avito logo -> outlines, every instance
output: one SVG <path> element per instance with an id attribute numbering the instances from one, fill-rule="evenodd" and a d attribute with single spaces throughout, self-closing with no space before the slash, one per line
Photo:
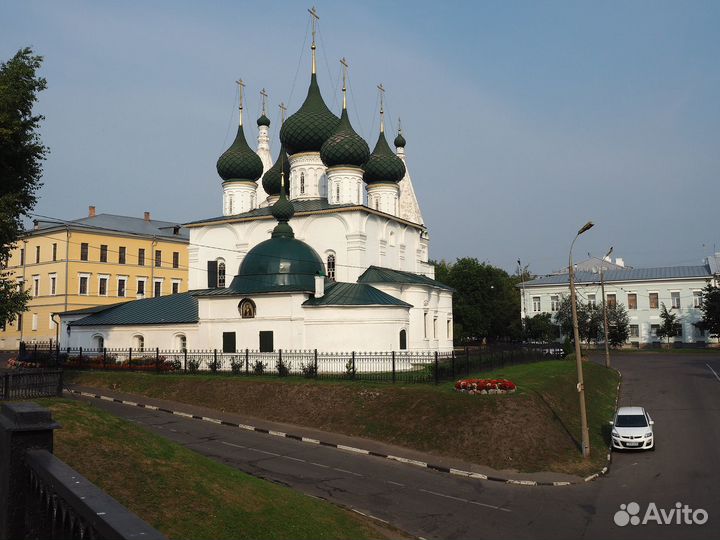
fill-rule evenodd
<path id="1" fill-rule="evenodd" d="M 620 505 L 620 510 L 616 512 L 613 519 L 616 525 L 621 526 L 655 523 L 659 525 L 702 525 L 706 523 L 709 517 L 707 512 L 703 509 L 697 509 L 693 510 L 689 505 L 677 502 L 674 507 L 668 510 L 661 508 L 659 509 L 655 503 L 649 503 L 642 517 L 640 517 L 641 512 L 641 508 L 639 504 L 635 502 Z"/>

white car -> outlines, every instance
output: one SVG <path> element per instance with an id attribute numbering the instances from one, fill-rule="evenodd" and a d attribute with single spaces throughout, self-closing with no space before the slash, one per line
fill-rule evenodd
<path id="1" fill-rule="evenodd" d="M 653 431 L 653 427 L 654 423 L 649 414 L 645 411 L 643 407 L 620 407 L 617 412 L 613 421 L 611 422 L 612 428 L 611 436 L 613 449 L 643 450 L 655 450 L 655 443 Z"/>

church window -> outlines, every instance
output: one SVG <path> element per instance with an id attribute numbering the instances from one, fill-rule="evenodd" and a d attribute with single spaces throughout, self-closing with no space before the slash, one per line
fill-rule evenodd
<path id="1" fill-rule="evenodd" d="M 243 299 L 239 304 L 238 308 L 241 316 L 241 318 L 245 319 L 250 318 L 255 318 L 256 312 L 256 307 L 254 302 L 250 299 Z"/>
<path id="2" fill-rule="evenodd" d="M 335 272 L 336 266 L 335 255 L 333 254 L 329 254 L 327 258 L 327 275 L 329 279 L 334 280 L 335 280 Z"/>
<path id="3" fill-rule="evenodd" d="M 300 193 L 301 195 L 305 193 L 305 176 L 303 171 L 300 176 Z"/>
<path id="4" fill-rule="evenodd" d="M 187 349 L 187 339 L 185 335 L 183 334 L 178 334 L 176 337 L 176 346 L 181 352 L 185 352 Z"/>
<path id="5" fill-rule="evenodd" d="M 336 202 L 339 203 L 340 201 L 340 187 L 339 183 L 337 184 L 336 185 Z"/>
<path id="6" fill-rule="evenodd" d="M 379 210 L 379 203 L 378 199 L 375 199 L 375 209 L 378 210 Z"/>
<path id="7" fill-rule="evenodd" d="M 219 259 L 217 266 L 217 287 L 221 288 L 225 288 L 226 280 L 226 269 L 225 262 Z"/>
<path id="8" fill-rule="evenodd" d="M 228 214 L 233 214 L 233 197 L 234 196 L 230 195 L 228 197 Z"/>
<path id="9" fill-rule="evenodd" d="M 136 350 L 140 351 L 144 351 L 144 346 L 145 342 L 143 336 L 138 334 L 138 335 L 133 336 L 132 342 L 133 344 L 133 348 Z"/>
<path id="10" fill-rule="evenodd" d="M 406 350 L 407 348 L 407 333 L 405 329 L 400 330 L 399 339 L 399 349 L 402 350 Z"/>

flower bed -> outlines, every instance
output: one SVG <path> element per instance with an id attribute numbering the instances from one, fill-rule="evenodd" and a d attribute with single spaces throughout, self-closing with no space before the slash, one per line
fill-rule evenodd
<path id="1" fill-rule="evenodd" d="M 516 385 L 511 381 L 504 379 L 466 379 L 455 382 L 455 391 L 471 394 L 501 394 L 514 393 L 516 390 Z"/>
<path id="2" fill-rule="evenodd" d="M 18 360 L 17 358 L 10 358 L 5 365 L 9 369 L 26 369 L 39 368 L 42 366 L 38 363 Z"/>

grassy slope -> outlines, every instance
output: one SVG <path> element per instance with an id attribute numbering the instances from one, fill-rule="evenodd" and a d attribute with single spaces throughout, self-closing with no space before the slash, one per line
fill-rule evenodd
<path id="1" fill-rule="evenodd" d="M 275 484 L 248 475 L 195 453 L 85 403 L 67 400 L 43 400 L 63 427 L 55 433 L 55 454 L 67 463 L 169 537 L 180 539 L 300 538 L 317 539 L 399 537 L 397 532 L 381 529 L 350 512 Z"/>
<path id="2" fill-rule="evenodd" d="M 515 366 L 479 375 L 486 378 L 503 376 L 512 380 L 520 387 L 514 395 L 471 396 L 454 392 L 450 382 L 439 385 L 398 385 L 352 382 L 310 381 L 294 378 L 251 378 L 205 375 L 189 376 L 107 372 L 83 372 L 72 374 L 69 380 L 84 385 L 117 389 L 122 391 L 178 401 L 351 435 L 366 437 L 440 455 L 459 458 L 500 469 L 513 469 L 525 471 L 553 470 L 581 474 L 596 471 L 604 462 L 607 444 L 602 431 L 612 415 L 618 374 L 595 364 L 585 363 L 585 373 L 593 458 L 591 463 L 585 462 L 578 456 L 579 420 L 575 364 L 561 360 Z"/>

